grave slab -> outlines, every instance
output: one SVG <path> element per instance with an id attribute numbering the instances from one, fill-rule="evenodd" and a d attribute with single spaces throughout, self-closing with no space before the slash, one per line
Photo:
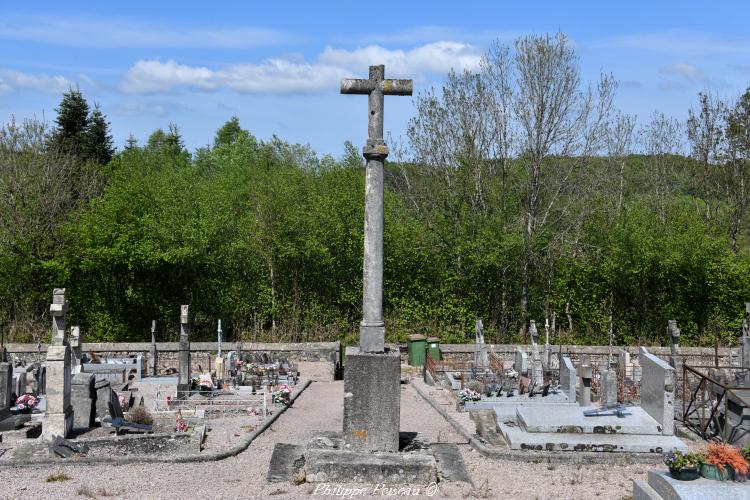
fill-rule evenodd
<path id="1" fill-rule="evenodd" d="M 506 423 L 499 423 L 498 426 L 510 448 L 515 450 L 566 451 L 637 453 L 662 453 L 668 450 L 676 449 L 682 451 L 689 450 L 684 442 L 675 436 L 653 435 L 609 434 L 578 434 L 556 433 L 531 433 L 525 431 L 516 425 L 510 425 Z"/>
<path id="2" fill-rule="evenodd" d="M 436 461 L 431 453 L 404 453 L 366 452 L 312 449 L 305 452 L 305 477 L 307 482 L 349 482 L 377 484 L 381 483 L 394 484 L 428 484 L 436 479 Z"/>
<path id="3" fill-rule="evenodd" d="M 517 408 L 517 422 L 526 431 L 532 433 L 611 434 L 629 434 L 662 435 L 662 426 L 640 407 L 628 407 L 627 411 L 632 414 L 619 419 L 616 415 L 596 416 L 585 417 L 583 411 L 594 409 L 594 407 L 572 407 L 557 406 L 542 409 L 526 407 Z"/>
<path id="4" fill-rule="evenodd" d="M 277 443 L 274 447 L 268 472 L 266 478 L 268 482 L 289 482 L 304 465 L 305 459 L 304 460 L 305 447 L 300 445 L 296 445 L 284 443 Z"/>
<path id="5" fill-rule="evenodd" d="M 701 478 L 691 481 L 680 481 L 672 478 L 667 471 L 651 470 L 648 473 L 648 485 L 660 496 L 656 498 L 687 500 L 730 499 L 745 499 L 750 498 L 750 486 L 744 483 L 729 481 L 718 481 Z"/>
<path id="6" fill-rule="evenodd" d="M 642 480 L 636 480 L 634 482 L 632 500 L 662 500 L 662 498 L 654 489 L 650 487 L 646 481 Z"/>
<path id="7" fill-rule="evenodd" d="M 445 480 L 473 484 L 467 470 L 458 446 L 454 443 L 437 443 L 429 445 L 437 462 L 438 473 L 441 480 Z"/>

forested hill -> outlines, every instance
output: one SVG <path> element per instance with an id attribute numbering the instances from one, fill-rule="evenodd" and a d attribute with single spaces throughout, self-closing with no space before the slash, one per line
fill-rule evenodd
<path id="1" fill-rule="evenodd" d="M 578 79 L 576 61 L 564 38 L 525 38 L 516 43 L 516 57 L 497 47 L 488 52 L 480 74 L 450 74 L 444 87 L 416 97 L 417 111 L 409 126 L 407 156 L 393 140 L 385 193 L 385 315 L 388 340 L 402 342 L 409 333 L 437 334 L 445 343 L 472 340 L 475 319 L 482 318 L 488 342 L 524 341 L 529 320 L 555 322 L 551 342 L 606 343 L 610 326 L 617 344 L 664 343 L 667 319 L 677 319 L 686 345 L 735 344 L 750 292 L 750 259 L 747 209 L 750 204 L 750 92 L 728 105 L 701 93 L 686 125 L 657 113 L 636 129 L 636 120 L 611 109 L 614 83 L 606 77 L 587 92 Z M 142 147 L 133 137 L 122 151 L 115 153 L 102 112 L 89 109 L 79 91 L 69 91 L 63 98 L 53 129 L 34 121 L 6 123 L 0 130 L 0 324 L 6 341 L 37 341 L 49 335 L 48 307 L 53 287 L 65 287 L 71 304 L 68 323 L 80 325 L 88 341 L 147 340 L 150 320 L 157 319 L 160 340 L 176 340 L 180 304 L 190 304 L 196 340 L 215 338 L 216 319 L 222 319 L 226 338 L 265 341 L 356 340 L 361 309 L 364 185 L 364 166 L 360 149 L 347 143 L 343 158 L 319 157 L 306 146 L 257 139 L 234 118 L 218 130 L 212 144 L 191 153 L 184 149 L 177 126 L 155 132 Z"/>
<path id="2" fill-rule="evenodd" d="M 303 341 L 339 339 L 356 334 L 360 315 L 364 172 L 360 154 L 352 147 L 343 159 L 315 158 L 307 149 L 275 140 L 264 144 L 245 134 L 232 142 L 197 151 L 193 156 L 168 144 L 129 147 L 98 172 L 106 187 L 83 207 L 60 215 L 59 225 L 44 227 L 37 223 L 65 205 L 45 206 L 50 191 L 30 185 L 45 176 L 45 155 L 24 149 L 15 157 L 29 172 L 25 206 L 4 207 L 17 223 L 14 234 L 4 225 L 3 243 L 12 242 L 2 257 L 1 304 L 6 333 L 12 325 L 15 340 L 32 340 L 23 336 L 46 329 L 44 312 L 53 286 L 66 286 L 71 303 L 70 324 L 80 324 L 91 340 L 145 340 L 151 318 L 175 335 L 180 303 L 190 303 L 202 339 L 213 339 L 215 320 L 221 318 L 227 332 L 243 331 L 246 339 Z M 624 163 L 622 203 L 619 199 L 619 166 L 602 157 L 593 159 L 577 172 L 588 179 L 607 177 L 606 190 L 581 188 L 561 202 L 566 208 L 550 217 L 549 227 L 535 237 L 529 311 L 540 322 L 554 313 L 564 341 L 605 342 L 611 313 L 619 344 L 660 340 L 668 318 L 677 318 L 689 342 L 699 342 L 698 331 L 717 325 L 729 330 L 738 328 L 750 290 L 750 255 L 743 235 L 733 250 L 730 235 L 732 209 L 726 200 L 714 200 L 710 219 L 705 215 L 709 205 L 690 187 L 703 170 L 695 161 L 681 157 L 629 156 Z M 505 191 L 498 173 L 488 177 L 481 205 L 459 174 L 451 191 L 441 184 L 445 181 L 410 165 L 389 164 L 386 196 L 385 293 L 387 332 L 391 340 L 402 340 L 411 332 L 438 334 L 446 341 L 463 341 L 472 333 L 475 318 L 483 318 L 490 341 L 508 342 L 519 338 L 521 273 L 524 257 L 522 204 L 517 186 L 526 182 L 519 162 L 511 162 L 505 174 Z M 655 163 L 669 161 L 668 179 L 657 179 Z M 548 159 L 562 166 L 577 159 Z M 62 184 L 74 188 L 73 175 Z M 665 194 L 657 190 L 659 184 L 670 187 Z M 45 181 L 57 186 L 60 178 Z"/>

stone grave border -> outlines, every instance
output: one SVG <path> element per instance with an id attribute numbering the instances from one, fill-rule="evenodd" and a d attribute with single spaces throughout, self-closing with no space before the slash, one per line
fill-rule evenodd
<path id="1" fill-rule="evenodd" d="M 471 434 L 443 408 L 435 402 L 416 384 L 411 384 L 418 394 L 456 430 L 475 449 L 481 454 L 493 459 L 519 461 L 533 463 L 586 464 L 603 464 L 620 465 L 651 464 L 662 463 L 662 454 L 640 453 L 572 452 L 549 452 L 528 450 L 520 452 L 509 448 L 502 449 L 487 445 L 479 436 Z"/>
<path id="2" fill-rule="evenodd" d="M 252 442 L 274 423 L 296 400 L 311 384 L 314 380 L 307 380 L 291 398 L 290 405 L 281 407 L 246 438 L 242 442 L 227 450 L 190 455 L 169 457 L 165 457 L 157 455 L 132 455 L 120 457 L 115 456 L 70 458 L 66 459 L 54 458 L 21 458 L 4 461 L 0 461 L 0 468 L 31 467 L 41 465 L 80 465 L 113 464 L 165 463 L 184 463 L 217 461 L 233 457 L 246 450 Z"/>

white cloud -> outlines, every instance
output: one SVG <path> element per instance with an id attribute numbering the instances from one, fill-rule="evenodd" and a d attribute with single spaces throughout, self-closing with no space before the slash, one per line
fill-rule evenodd
<path id="1" fill-rule="evenodd" d="M 387 77 L 399 77 L 423 80 L 428 73 L 445 74 L 451 69 L 477 69 L 481 56 L 479 49 L 469 44 L 450 41 L 444 41 L 427 44 L 410 50 L 390 50 L 376 45 L 350 50 L 326 48 L 312 64 L 297 57 L 286 59 L 271 59 L 255 64 L 239 64 L 223 68 L 212 69 L 205 67 L 180 64 L 171 59 L 165 62 L 157 60 L 139 60 L 126 72 L 120 86 L 121 90 L 128 93 L 151 93 L 166 92 L 180 88 L 204 91 L 211 91 L 224 88 L 243 93 L 271 93 L 276 94 L 307 93 L 337 88 L 337 80 L 365 72 L 370 64 L 385 64 Z"/>
<path id="2" fill-rule="evenodd" d="M 703 82 L 707 80 L 705 73 L 697 67 L 691 64 L 683 63 L 677 63 L 665 66 L 658 69 L 661 74 L 681 77 L 691 81 Z"/>
<path id="3" fill-rule="evenodd" d="M 133 18 L 68 17 L 26 16 L 11 15 L 0 18 L 0 39 L 6 39 L 81 47 L 112 48 L 130 47 L 215 48 L 247 48 L 288 43 L 299 41 L 300 37 L 286 31 L 250 26 L 233 27 L 217 26 L 205 27 L 160 25 Z"/>
<path id="4" fill-rule="evenodd" d="M 0 92 L 4 93 L 8 93 L 19 90 L 29 89 L 47 93 L 60 93 L 66 91 L 73 85 L 71 81 L 62 76 L 36 75 L 21 72 L 14 70 L 0 68 Z"/>

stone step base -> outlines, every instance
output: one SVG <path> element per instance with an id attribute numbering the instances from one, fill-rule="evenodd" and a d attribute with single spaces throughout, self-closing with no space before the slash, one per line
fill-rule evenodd
<path id="1" fill-rule="evenodd" d="M 634 481 L 634 489 L 633 500 L 640 498 L 661 500 L 662 499 L 677 500 L 750 499 L 750 483 L 742 483 L 731 481 L 718 481 L 701 478 L 691 481 L 680 481 L 672 478 L 668 471 L 660 470 L 650 470 L 648 473 L 647 488 L 643 487 L 643 481 Z M 648 493 L 653 496 L 638 496 L 641 492 Z"/>
<path id="2" fill-rule="evenodd" d="M 531 433 L 627 434 L 650 435 L 662 435 L 662 426 L 640 407 L 630 407 L 626 410 L 631 414 L 621 418 L 614 415 L 584 417 L 584 411 L 595 409 L 595 407 L 564 407 L 557 406 L 542 409 L 538 407 L 521 407 L 517 409 L 517 421 L 520 427 Z"/>
<path id="3" fill-rule="evenodd" d="M 662 497 L 652 488 L 648 485 L 646 481 L 640 480 L 635 480 L 633 486 L 633 491 L 632 500 L 662 500 Z"/>
<path id="4" fill-rule="evenodd" d="M 528 432 L 516 425 L 510 425 L 506 423 L 499 423 L 500 430 L 511 449 L 517 450 L 560 451 L 568 451 L 638 453 L 662 453 L 674 449 L 687 451 L 687 446 L 683 441 L 674 436 L 623 434 L 580 434 Z"/>

